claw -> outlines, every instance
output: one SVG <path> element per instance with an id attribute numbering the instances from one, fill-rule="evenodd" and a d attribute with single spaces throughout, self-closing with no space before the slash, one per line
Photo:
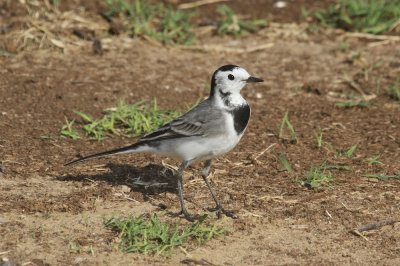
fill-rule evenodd
<path id="1" fill-rule="evenodd" d="M 197 214 L 194 214 L 184 213 L 185 218 L 189 221 L 191 222 L 195 222 L 194 221 L 199 219 L 201 216 Z"/>
<path id="2" fill-rule="evenodd" d="M 221 207 L 221 212 L 225 214 L 226 216 L 231 218 L 234 219 L 238 219 L 238 216 L 231 211 L 228 211 L 222 208 Z"/>
<path id="3" fill-rule="evenodd" d="M 224 209 L 224 208 L 216 206 L 218 207 L 214 208 L 210 208 L 209 210 L 211 211 L 215 211 L 217 212 L 217 216 L 219 220 L 221 217 L 221 213 L 233 219 L 237 219 L 238 217 L 237 215 L 232 212 L 234 211 L 229 211 Z"/>

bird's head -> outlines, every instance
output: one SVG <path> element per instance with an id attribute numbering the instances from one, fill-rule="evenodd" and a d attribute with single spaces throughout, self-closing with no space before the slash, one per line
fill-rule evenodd
<path id="1" fill-rule="evenodd" d="M 213 97 L 216 93 L 229 94 L 240 94 L 241 89 L 248 83 L 255 82 L 263 82 L 263 80 L 258 78 L 253 77 L 244 69 L 238 66 L 234 65 L 225 65 L 216 70 L 213 75 L 211 82 L 211 91 L 210 96 Z"/>

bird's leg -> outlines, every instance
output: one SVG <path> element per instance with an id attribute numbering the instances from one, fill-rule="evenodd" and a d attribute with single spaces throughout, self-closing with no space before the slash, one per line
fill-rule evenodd
<path id="1" fill-rule="evenodd" d="M 219 202 L 210 184 L 207 179 L 209 172 L 211 166 L 212 160 L 207 160 L 205 163 L 205 164 L 202 171 L 202 177 L 210 191 L 214 200 L 216 204 L 216 208 L 218 217 L 219 219 L 221 215 L 221 212 L 227 216 L 233 218 L 233 219 L 237 219 L 238 218 L 237 215 L 236 215 L 231 212 L 224 209 Z"/>
<path id="2" fill-rule="evenodd" d="M 181 205 L 181 211 L 187 220 L 192 221 L 193 221 L 200 216 L 199 215 L 195 215 L 189 214 L 185 207 L 183 194 L 182 189 L 182 176 L 185 169 L 190 163 L 189 161 L 183 161 L 178 170 L 176 174 L 177 180 L 179 197 Z"/>

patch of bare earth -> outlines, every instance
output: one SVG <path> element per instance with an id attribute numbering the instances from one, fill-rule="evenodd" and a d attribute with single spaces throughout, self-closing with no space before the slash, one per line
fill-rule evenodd
<path id="1" fill-rule="evenodd" d="M 384 181 L 363 177 L 364 173 L 394 175 L 400 171 L 400 105 L 388 96 L 386 88 L 394 84 L 399 71 L 400 45 L 396 39 L 382 43 L 372 39 L 358 38 L 339 31 L 322 31 L 307 34 L 307 24 L 273 24 L 259 32 L 239 39 L 215 36 L 209 33 L 199 36 L 195 51 L 187 49 L 160 47 L 138 38 L 128 40 L 118 36 L 98 35 L 102 43 L 102 54 L 94 53 L 91 41 L 67 42 L 47 48 L 17 51 L 15 56 L 2 56 L 0 62 L 0 166 L 3 171 L 0 175 L 0 257 L 7 257 L 13 264 L 60 265 L 79 264 L 83 265 L 176 264 L 185 262 L 222 265 L 227 264 L 366 264 L 395 265 L 400 263 L 400 223 L 394 223 L 355 235 L 349 231 L 361 226 L 382 221 L 399 220 L 400 184 L 398 179 Z M 101 142 L 85 140 L 45 139 L 40 136 L 57 136 L 66 116 L 79 120 L 71 110 L 78 110 L 100 118 L 104 109 L 114 106 L 117 100 L 123 98 L 129 103 L 156 97 L 160 107 L 182 110 L 209 93 L 206 87 L 214 70 L 227 63 L 239 64 L 255 76 L 265 79 L 264 83 L 246 87 L 242 93 L 252 107 L 252 118 L 248 129 L 239 145 L 231 152 L 215 160 L 211 172 L 210 180 L 224 207 L 238 211 L 239 219 L 233 220 L 226 218 L 224 224 L 232 226 L 226 238 L 215 239 L 202 246 L 180 249 L 170 258 L 124 253 L 118 250 L 119 237 L 105 227 L 103 218 L 113 215 L 153 213 L 161 211 L 159 204 L 167 205 L 174 212 L 180 209 L 172 174 L 163 165 L 178 166 L 179 162 L 151 155 L 135 154 L 104 158 L 68 167 L 62 165 L 77 157 L 131 144 L 135 140 L 112 136 Z M 190 212 L 205 213 L 213 204 L 213 200 L 200 176 L 201 164 L 196 164 L 184 173 L 184 192 Z M 319 165 L 325 161 L 327 165 L 348 166 L 350 170 L 330 170 L 335 181 L 330 189 L 311 189 L 294 180 L 302 180 L 312 165 Z M 334 103 L 347 100 L 350 94 L 357 100 L 364 98 L 376 104 L 366 108 L 339 109 Z M 281 122 L 286 110 L 297 134 L 298 143 L 290 139 L 290 132 L 285 130 L 283 138 L 278 138 L 277 123 Z M 272 151 L 284 151 L 294 173 L 285 172 Z M 166 183 L 159 188 L 138 186 L 131 181 L 140 176 L 146 182 Z M 338 150 L 347 150 L 356 144 L 357 148 L 350 158 L 338 155 Z M 324 144 L 319 149 L 313 131 L 323 134 Z M 370 165 L 367 160 L 378 155 L 382 164 Z M 102 25 L 103 21 L 93 11 L 88 17 Z M 365 70 L 380 62 L 382 66 L 373 70 Z M 348 49 L 337 49 L 344 40 Z M 355 51 L 361 51 L 358 58 L 351 57 Z"/>

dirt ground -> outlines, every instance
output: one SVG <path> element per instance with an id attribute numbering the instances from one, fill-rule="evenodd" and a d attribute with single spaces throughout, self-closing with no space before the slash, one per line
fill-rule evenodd
<path id="1" fill-rule="evenodd" d="M 247 9 L 237 0 L 231 4 L 243 14 L 251 15 L 256 6 L 266 7 L 256 16 L 274 19 L 269 26 L 256 33 L 237 38 L 219 36 L 197 29 L 198 40 L 194 49 L 163 47 L 139 38 L 127 39 L 124 35 L 112 36 L 107 33 L 107 23 L 96 13 L 105 6 L 81 6 L 90 1 L 73 1 L 61 7 L 53 25 L 58 27 L 66 15 L 74 14 L 86 19 L 59 28 L 54 34 L 61 40 L 75 28 L 89 29 L 87 21 L 95 22 L 92 29 L 102 44 L 101 52 L 95 51 L 92 40 L 82 40 L 75 36 L 74 42 L 49 44 L 49 34 L 41 47 L 32 46 L 19 48 L 15 35 L 28 18 L 23 8 L 9 0 L 2 6 L 0 42 L 12 55 L 0 54 L 0 256 L 17 265 L 127 265 L 131 264 L 252 265 L 326 265 L 341 264 L 364 265 L 400 265 L 400 222 L 395 223 L 355 235 L 350 230 L 372 223 L 400 219 L 400 180 L 392 178 L 385 181 L 362 176 L 366 174 L 397 175 L 400 170 L 400 105 L 387 93 L 387 88 L 394 84 L 400 71 L 400 42 L 397 38 L 383 40 L 359 37 L 354 34 L 324 29 L 310 31 L 307 22 L 300 23 L 300 4 L 288 0 L 286 12 L 273 7 L 273 1 L 251 1 Z M 203 246 L 177 250 L 171 258 L 124 253 L 118 249 L 117 236 L 104 226 L 103 216 L 160 212 L 159 204 L 164 204 L 177 212 L 180 207 L 172 179 L 165 189 L 156 189 L 133 186 L 129 181 L 138 176 L 149 182 L 156 180 L 164 183 L 161 173 L 165 165 L 178 166 L 180 162 L 145 154 L 134 154 L 98 159 L 67 168 L 62 165 L 81 156 L 131 144 L 135 139 L 112 136 L 103 141 L 73 140 L 64 138 L 46 139 L 40 136 L 57 136 L 66 116 L 80 120 L 71 110 L 78 110 L 100 118 L 104 109 L 114 106 L 118 99 L 125 98 L 128 103 L 156 97 L 161 107 L 184 110 L 186 104 L 191 105 L 200 97 L 208 97 L 207 85 L 214 70 L 227 63 L 237 64 L 266 82 L 245 87 L 243 94 L 252 107 L 252 117 L 244 138 L 233 151 L 215 160 L 211 170 L 210 180 L 222 204 L 228 209 L 236 210 L 239 217 L 236 221 L 225 217 L 224 224 L 231 226 L 227 237 L 214 239 Z M 190 212 L 205 213 L 214 203 L 200 175 L 202 165 L 197 164 L 184 171 L 184 193 Z M 302 180 L 312 165 L 319 165 L 326 160 L 326 165 L 349 166 L 349 170 L 331 170 L 334 181 L 330 189 L 312 189 L 295 180 Z M 279 138 L 277 124 L 281 122 L 287 109 L 299 142 L 291 140 L 288 130 Z M 369 107 L 339 108 L 334 103 L 349 101 L 349 97 L 375 103 Z M 283 167 L 273 152 L 284 152 L 294 172 L 280 171 Z M 332 1 L 304 1 L 298 1 L 311 9 L 326 5 Z M 323 132 L 323 146 L 318 148 L 313 131 Z M 347 151 L 356 143 L 357 147 L 350 159 L 339 154 L 341 150 Z M 206 16 L 209 7 L 199 8 L 198 20 Z M 367 160 L 379 155 L 381 164 L 370 164 Z M 70 243 L 78 243 L 79 251 L 73 248 Z M 172 218 L 185 224 L 184 218 Z M 14 26 L 5 30 L 11 20 Z"/>

